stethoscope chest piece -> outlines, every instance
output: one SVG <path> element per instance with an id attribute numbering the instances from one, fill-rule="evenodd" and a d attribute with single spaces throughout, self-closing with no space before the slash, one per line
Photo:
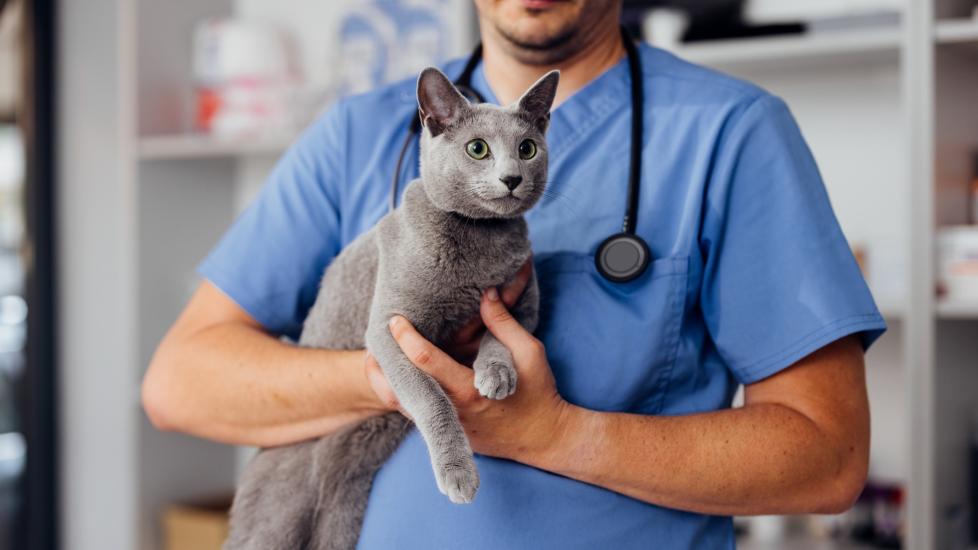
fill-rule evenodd
<path id="1" fill-rule="evenodd" d="M 623 283 L 634 280 L 643 274 L 651 261 L 651 254 L 647 245 L 644 240 L 631 233 L 619 233 L 608 238 L 599 246 L 595 259 L 596 267 L 600 274 L 612 282 Z"/>

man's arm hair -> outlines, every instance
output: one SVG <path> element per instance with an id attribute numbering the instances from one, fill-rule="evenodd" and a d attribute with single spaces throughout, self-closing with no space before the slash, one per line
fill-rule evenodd
<path id="1" fill-rule="evenodd" d="M 256 320 L 210 282 L 204 281 L 197 290 L 154 354 L 142 385 L 143 405 L 150 420 L 158 429 L 178 431 L 222 442 L 266 447 L 287 444 L 324 435 L 387 410 L 370 387 L 364 373 L 364 352 L 325 350 L 302 348 L 282 342 L 266 332 Z"/>
<path id="2" fill-rule="evenodd" d="M 549 452 L 523 460 L 531 465 L 663 506 L 700 513 L 723 515 L 752 515 L 806 513 L 840 513 L 849 508 L 862 491 L 868 470 L 870 423 L 863 354 L 858 337 L 849 336 L 824 347 L 784 371 L 746 387 L 744 407 L 685 416 L 650 416 L 598 412 L 575 408 Z"/>

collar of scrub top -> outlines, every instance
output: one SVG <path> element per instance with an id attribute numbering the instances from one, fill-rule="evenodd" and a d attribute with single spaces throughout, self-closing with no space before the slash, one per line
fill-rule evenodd
<path id="1" fill-rule="evenodd" d="M 644 90 L 638 50 L 631 36 L 623 26 L 621 34 L 629 65 L 632 110 L 630 164 L 626 208 L 621 232 L 610 236 L 601 243 L 595 255 L 595 265 L 601 275 L 612 282 L 624 283 L 632 281 L 644 273 L 651 261 L 651 253 L 645 241 L 636 234 L 641 174 L 641 148 L 643 137 Z M 471 103 L 482 103 L 484 99 L 471 85 L 471 78 L 482 56 L 482 43 L 476 46 L 454 84 Z M 396 209 L 399 181 L 407 151 L 413 140 L 421 131 L 420 116 L 413 116 L 407 136 L 400 151 L 392 178 L 389 200 L 389 211 Z"/>

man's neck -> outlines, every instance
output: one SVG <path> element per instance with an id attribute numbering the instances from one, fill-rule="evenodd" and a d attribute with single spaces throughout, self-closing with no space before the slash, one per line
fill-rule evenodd
<path id="1" fill-rule="evenodd" d="M 508 105 L 514 102 L 544 74 L 553 69 L 561 70 L 560 81 L 554 103 L 554 108 L 596 78 L 619 62 L 625 52 L 619 30 L 616 26 L 605 29 L 599 34 L 589 38 L 589 43 L 568 58 L 552 65 L 544 65 L 525 63 L 509 52 L 503 42 L 506 38 L 500 37 L 492 28 L 482 28 L 483 48 L 483 65 L 486 78 L 494 94 L 502 105 Z"/>

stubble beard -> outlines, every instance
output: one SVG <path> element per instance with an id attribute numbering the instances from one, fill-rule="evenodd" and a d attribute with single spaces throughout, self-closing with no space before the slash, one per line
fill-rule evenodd
<path id="1" fill-rule="evenodd" d="M 586 44 L 580 39 L 578 29 L 574 28 L 562 29 L 558 32 L 541 40 L 528 40 L 519 36 L 498 24 L 494 24 L 495 32 L 503 38 L 503 46 L 508 53 L 523 63 L 534 65 L 554 65 L 566 60 L 582 50 Z"/>

